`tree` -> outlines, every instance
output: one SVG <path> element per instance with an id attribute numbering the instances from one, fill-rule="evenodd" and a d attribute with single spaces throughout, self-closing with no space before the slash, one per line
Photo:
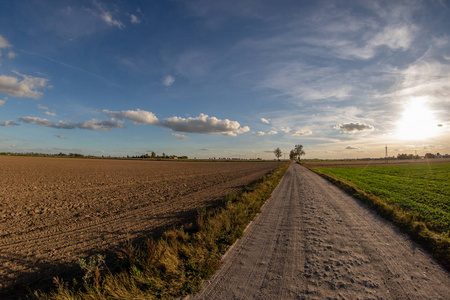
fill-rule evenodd
<path id="1" fill-rule="evenodd" d="M 296 154 L 294 150 L 291 150 L 289 155 L 289 159 L 291 160 L 295 160 L 296 158 Z"/>
<path id="2" fill-rule="evenodd" d="M 304 150 L 303 149 L 303 145 L 295 145 L 295 147 L 293 151 L 295 152 L 296 157 L 298 157 L 299 162 L 301 158 L 301 156 L 306 154 Z"/>
<path id="3" fill-rule="evenodd" d="M 280 160 L 281 155 L 282 157 L 282 152 L 280 148 L 276 148 L 274 151 L 274 153 L 278 160 Z"/>

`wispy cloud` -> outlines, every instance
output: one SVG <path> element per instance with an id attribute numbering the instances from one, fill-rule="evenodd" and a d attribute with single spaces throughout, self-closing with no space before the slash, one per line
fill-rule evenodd
<path id="1" fill-rule="evenodd" d="M 49 116 L 57 116 L 57 114 L 52 112 L 46 111 L 45 114 Z"/>
<path id="2" fill-rule="evenodd" d="M 104 120 L 92 119 L 87 121 L 81 122 L 69 122 L 59 121 L 57 124 L 49 120 L 36 117 L 22 117 L 18 120 L 25 123 L 30 123 L 45 127 L 50 127 L 60 129 L 77 129 L 75 128 L 92 130 L 109 131 L 115 128 L 123 128 L 124 126 L 122 121 L 117 121 L 112 118 L 108 120 Z"/>
<path id="3" fill-rule="evenodd" d="M 168 87 L 174 84 L 175 80 L 174 76 L 168 75 L 163 78 L 162 82 L 164 86 Z"/>
<path id="4" fill-rule="evenodd" d="M 268 132 L 267 133 L 262 131 L 258 131 L 257 134 L 259 136 L 269 135 L 273 135 L 278 134 L 278 132 L 274 130 L 272 130 Z"/>
<path id="5" fill-rule="evenodd" d="M 310 130 L 299 130 L 294 132 L 290 135 L 295 136 L 305 136 L 312 135 L 312 131 Z"/>
<path id="6" fill-rule="evenodd" d="M 261 121 L 264 123 L 270 124 L 268 123 L 270 123 L 270 119 L 262 118 L 261 117 Z"/>
<path id="7" fill-rule="evenodd" d="M 186 136 L 181 134 L 172 133 L 171 136 L 177 137 L 176 138 L 181 140 L 188 139 L 190 138 Z"/>
<path id="8" fill-rule="evenodd" d="M 135 15 L 134 14 L 130 14 L 130 22 L 133 24 L 137 24 L 141 23 L 141 20 Z"/>
<path id="9" fill-rule="evenodd" d="M 100 18 L 110 26 L 114 26 L 120 29 L 126 28 L 125 27 L 125 25 L 121 22 L 113 17 L 113 13 L 108 9 L 105 7 L 107 6 L 97 1 L 94 1 L 94 3 L 100 11 L 99 16 Z"/>

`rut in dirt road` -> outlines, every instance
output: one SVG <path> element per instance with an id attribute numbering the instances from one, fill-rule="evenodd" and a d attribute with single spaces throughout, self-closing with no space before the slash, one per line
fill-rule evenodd
<path id="1" fill-rule="evenodd" d="M 243 238 L 239 240 L 225 256 L 221 268 L 203 287 L 199 294 L 189 297 L 195 299 L 327 299 L 449 299 L 450 291 L 450 275 L 423 250 L 389 223 L 382 219 L 359 202 L 314 173 L 297 164 L 292 164 L 260 214 L 248 228 Z"/>

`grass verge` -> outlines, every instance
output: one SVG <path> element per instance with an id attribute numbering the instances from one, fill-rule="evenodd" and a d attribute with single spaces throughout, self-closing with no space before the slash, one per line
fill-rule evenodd
<path id="1" fill-rule="evenodd" d="M 69 285 L 55 277 L 56 290 L 49 293 L 35 292 L 34 296 L 39 299 L 169 299 L 195 293 L 200 289 L 201 283 L 215 273 L 221 263 L 221 257 L 234 242 L 242 236 L 247 225 L 254 218 L 277 185 L 289 166 L 289 163 L 283 163 L 279 168 L 239 194 L 225 196 L 222 206 L 208 211 L 199 211 L 196 222 L 181 227 L 164 233 L 162 237 L 156 240 L 150 238 L 144 243 L 134 245 L 130 242 L 123 247 L 118 253 L 119 271 L 111 272 L 106 264 L 103 255 L 95 255 L 86 260 L 79 260 L 80 267 L 85 271 L 85 275 L 80 283 L 75 281 Z"/>
<path id="2" fill-rule="evenodd" d="M 314 168 L 308 168 L 329 181 L 350 195 L 360 200 L 376 211 L 380 215 L 393 223 L 410 236 L 414 240 L 420 244 L 432 254 L 440 264 L 450 271 L 450 236 L 440 234 L 429 229 L 424 222 L 420 220 L 416 213 L 407 210 L 400 206 L 393 203 L 389 203 L 386 199 L 376 196 L 361 189 L 354 185 L 332 175 L 323 172 Z"/>

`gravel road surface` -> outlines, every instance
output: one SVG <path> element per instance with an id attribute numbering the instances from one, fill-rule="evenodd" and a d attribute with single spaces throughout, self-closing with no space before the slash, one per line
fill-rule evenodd
<path id="1" fill-rule="evenodd" d="M 200 293 L 187 298 L 194 299 L 450 299 L 450 274 L 434 261 L 432 257 L 392 225 L 384 220 L 359 202 L 309 170 L 297 164 L 293 163 L 255 221 L 248 227 L 244 236 L 229 250 L 224 258 L 222 267 L 209 281 L 205 282 Z"/>

